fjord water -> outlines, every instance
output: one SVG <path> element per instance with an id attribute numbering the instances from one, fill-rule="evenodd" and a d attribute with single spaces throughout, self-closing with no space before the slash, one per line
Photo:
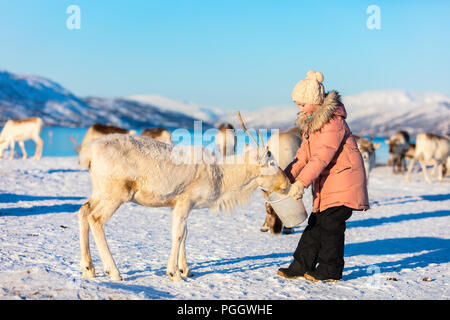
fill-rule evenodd
<path id="1" fill-rule="evenodd" d="M 87 128 L 57 127 L 44 127 L 41 132 L 41 136 L 44 141 L 43 154 L 44 157 L 58 157 L 77 156 L 75 146 L 70 140 L 71 137 L 80 145 L 84 136 L 87 132 Z M 212 129 L 204 131 L 201 136 L 194 134 L 194 130 L 170 128 L 174 144 L 179 144 L 184 145 L 191 144 L 198 145 L 202 144 L 205 147 L 215 151 L 214 136 L 217 131 Z M 386 145 L 384 137 L 374 137 L 374 143 L 381 143 L 380 148 L 376 151 L 377 163 L 386 163 L 388 159 L 388 146 Z M 238 130 L 237 149 L 238 153 L 242 152 L 243 146 L 245 142 L 253 146 L 253 142 L 249 138 L 242 130 Z M 25 142 L 25 147 L 29 156 L 33 155 L 35 151 L 35 146 L 34 142 L 30 140 Z M 271 133 L 269 129 L 267 132 L 262 132 L 263 141 L 267 141 Z M 15 149 L 16 157 L 22 156 L 17 154 L 21 152 L 19 147 L 16 143 Z M 140 134 L 143 129 L 138 129 L 136 134 Z"/>

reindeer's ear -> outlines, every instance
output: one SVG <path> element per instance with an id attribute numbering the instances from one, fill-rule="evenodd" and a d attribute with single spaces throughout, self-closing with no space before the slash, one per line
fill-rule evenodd
<path id="1" fill-rule="evenodd" d="M 375 150 L 380 149 L 378 148 L 382 145 L 379 143 L 374 143 L 373 146 Z"/>

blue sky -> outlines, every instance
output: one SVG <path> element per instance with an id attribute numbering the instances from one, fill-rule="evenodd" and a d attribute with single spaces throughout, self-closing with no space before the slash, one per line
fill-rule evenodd
<path id="1" fill-rule="evenodd" d="M 0 1 L 0 68 L 16 73 L 40 75 L 55 80 L 79 96 L 92 95 L 110 97 L 138 94 L 159 94 L 175 99 L 186 100 L 205 105 L 231 109 L 249 109 L 272 105 L 289 105 L 291 90 L 309 69 L 321 70 L 325 77 L 324 83 L 327 90 L 338 89 L 344 96 L 368 90 L 401 89 L 412 91 L 432 91 L 450 94 L 450 15 L 450 1 L 262 1 L 170 1 L 32 0 Z M 72 3 L 81 8 L 81 30 L 70 30 L 66 28 L 67 8 Z M 381 30 L 369 30 L 365 24 L 370 15 L 365 12 L 369 5 L 378 5 L 381 11 Z"/>

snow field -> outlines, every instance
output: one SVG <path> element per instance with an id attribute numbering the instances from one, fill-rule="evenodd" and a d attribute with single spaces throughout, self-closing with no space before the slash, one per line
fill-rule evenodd
<path id="1" fill-rule="evenodd" d="M 347 223 L 344 280 L 337 283 L 312 283 L 305 280 L 286 280 L 276 274 L 278 268 L 289 264 L 306 222 L 295 228 L 295 234 L 276 236 L 258 231 L 265 219 L 264 200 L 257 191 L 248 206 L 229 213 L 212 213 L 208 210 L 193 210 L 188 220 L 187 257 L 194 277 L 178 282 L 171 282 L 165 273 L 170 250 L 170 208 L 148 208 L 133 204 L 124 204 L 107 223 L 106 234 L 111 251 L 124 280 L 120 282 L 112 282 L 104 275 L 97 249 L 91 235 L 91 251 L 97 275 L 96 279 L 82 279 L 79 266 L 78 222 L 76 212 L 89 197 L 91 188 L 88 171 L 81 171 L 75 157 L 59 158 L 44 158 L 40 161 L 22 160 L 0 160 L 0 299 L 289 299 L 449 299 L 450 241 L 450 208 L 449 177 L 442 183 L 424 184 L 422 172 L 413 174 L 410 183 L 403 182 L 403 176 L 393 175 L 389 167 L 377 167 L 371 173 L 369 191 L 372 208 L 366 212 L 355 212 Z M 310 211 L 312 199 L 308 189 L 305 194 L 305 205 Z M 427 276 L 431 281 L 422 281 Z"/>

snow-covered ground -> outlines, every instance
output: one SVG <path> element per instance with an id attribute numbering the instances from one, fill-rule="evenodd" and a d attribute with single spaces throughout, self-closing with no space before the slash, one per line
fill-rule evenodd
<path id="1" fill-rule="evenodd" d="M 391 168 L 377 167 L 372 171 L 369 191 L 372 209 L 364 213 L 356 212 L 347 223 L 344 280 L 337 283 L 312 283 L 305 280 L 285 280 L 276 274 L 278 268 L 289 264 L 306 222 L 297 227 L 294 234 L 275 236 L 258 231 L 265 217 L 263 198 L 256 192 L 248 207 L 236 209 L 233 213 L 211 213 L 207 210 L 192 211 L 188 223 L 187 255 L 194 277 L 180 282 L 170 282 L 165 273 L 170 247 L 170 211 L 166 208 L 148 208 L 132 204 L 123 205 L 107 224 L 106 233 L 112 253 L 124 279 L 122 282 L 112 282 L 103 274 L 98 252 L 91 237 L 93 259 L 98 277 L 90 280 L 82 279 L 78 267 L 79 257 L 77 211 L 91 193 L 88 172 L 80 170 L 76 158 L 48 158 L 39 161 L 23 160 L 0 160 L 0 299 L 449 299 L 450 253 L 450 178 L 441 183 L 424 184 L 422 174 L 415 173 L 410 183 L 403 182 L 403 176 L 391 175 Z M 307 209 L 311 207 L 310 193 L 306 191 L 305 202 Z M 423 281 L 427 276 L 432 281 Z"/>

